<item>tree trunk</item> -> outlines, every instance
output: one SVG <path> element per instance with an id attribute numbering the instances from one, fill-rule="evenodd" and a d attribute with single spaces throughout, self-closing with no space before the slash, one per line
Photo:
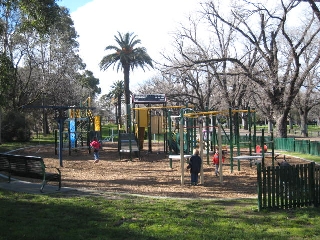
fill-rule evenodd
<path id="1" fill-rule="evenodd" d="M 128 109 L 131 109 L 129 108 L 130 102 L 130 94 L 129 81 L 130 65 L 128 64 L 123 64 L 124 81 L 125 98 L 126 112 L 126 125 L 127 133 L 131 132 L 130 131 L 130 114 L 131 114 Z"/>
<path id="2" fill-rule="evenodd" d="M 307 112 L 305 111 L 301 111 L 300 114 L 301 128 L 301 132 L 303 137 L 308 137 L 307 122 Z"/>
<path id="3" fill-rule="evenodd" d="M 121 116 L 121 95 L 119 95 L 118 97 L 117 110 L 118 108 L 117 115 L 118 123 L 121 129 L 122 125 Z"/>
<path id="4" fill-rule="evenodd" d="M 286 138 L 287 136 L 287 115 L 289 115 L 284 113 L 278 117 L 276 121 L 277 129 L 277 136 L 281 138 Z"/>
<path id="5" fill-rule="evenodd" d="M 44 128 L 45 134 L 50 134 L 49 126 L 48 119 L 48 114 L 49 113 L 45 112 L 44 117 Z"/>
<path id="6" fill-rule="evenodd" d="M 267 120 L 268 124 L 268 133 L 271 133 L 273 130 L 273 124 L 271 119 L 269 119 Z"/>
<path id="7" fill-rule="evenodd" d="M 119 118 L 118 109 L 118 105 L 115 105 L 115 112 L 116 110 L 115 114 L 116 120 L 116 124 L 118 127 L 119 122 Z"/>
<path id="8" fill-rule="evenodd" d="M 248 130 L 248 116 L 246 114 L 242 114 L 242 124 L 244 129 L 247 130 Z"/>
<path id="9" fill-rule="evenodd" d="M 2 130 L 2 109 L 0 106 L 0 146 L 2 143 L 2 135 L 1 132 L 2 134 L 1 128 Z"/>
<path id="10" fill-rule="evenodd" d="M 291 115 L 289 117 L 289 129 L 292 130 L 293 130 L 293 119 Z"/>

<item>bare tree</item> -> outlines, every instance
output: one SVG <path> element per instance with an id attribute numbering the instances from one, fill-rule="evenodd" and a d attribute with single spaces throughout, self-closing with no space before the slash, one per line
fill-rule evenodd
<path id="1" fill-rule="evenodd" d="M 238 1 L 239 5 L 232 9 L 233 19 L 237 19 L 236 24 L 219 12 L 215 3 L 211 1 L 203 4 L 203 11 L 205 15 L 219 19 L 227 28 L 231 28 L 238 33 L 237 37 L 242 40 L 238 42 L 241 48 L 241 44 L 251 45 L 255 52 L 255 61 L 250 64 L 243 56 L 247 53 L 245 52 L 242 56 L 236 55 L 232 57 L 217 57 L 209 59 L 192 59 L 193 64 L 199 64 L 223 62 L 230 62 L 242 69 L 242 73 L 263 90 L 271 106 L 276 120 L 278 136 L 283 137 L 287 136 L 286 126 L 287 118 L 293 102 L 310 70 L 317 65 L 320 58 L 320 48 L 318 48 L 306 66 L 303 60 L 302 55 L 310 46 L 319 32 L 320 28 L 314 25 L 314 17 L 307 19 L 296 29 L 295 34 L 291 34 L 292 24 L 291 27 L 288 21 L 290 12 L 300 4 L 294 1 L 281 1 L 281 5 L 275 10 L 269 9 L 261 4 L 254 4 L 247 1 Z"/>
<path id="2" fill-rule="evenodd" d="M 190 16 L 188 25 L 181 25 L 180 29 L 174 34 L 174 44 L 177 55 L 169 55 L 165 56 L 167 62 L 162 70 L 164 76 L 171 79 L 175 79 L 175 86 L 180 84 L 184 91 L 178 91 L 177 96 L 189 99 L 193 99 L 195 104 L 202 110 L 209 109 L 217 109 L 217 105 L 221 105 L 221 101 L 228 99 L 227 94 L 228 96 L 229 91 L 224 91 L 229 87 L 226 87 L 227 81 L 227 77 L 217 73 L 218 69 L 222 68 L 226 69 L 226 64 L 219 63 L 192 65 L 190 63 L 190 59 L 204 59 L 210 57 L 213 51 L 211 46 L 212 40 L 206 41 L 198 36 L 203 36 L 201 26 L 201 19 L 192 19 Z M 220 44 L 225 44 L 224 42 Z"/>
<path id="3" fill-rule="evenodd" d="M 319 0 L 302 0 L 300 1 L 304 1 L 309 3 L 311 7 L 313 12 L 314 12 L 320 22 L 320 11 L 318 7 L 315 3 L 316 2 L 320 2 Z"/>
<path id="4" fill-rule="evenodd" d="M 317 76 L 318 70 L 318 68 L 316 68 L 311 71 L 304 84 L 300 91 L 294 100 L 294 105 L 297 109 L 300 117 L 301 131 L 302 135 L 305 137 L 309 136 L 308 135 L 308 130 L 307 126 L 308 122 L 308 117 L 310 110 L 314 108 L 315 107 L 320 105 L 320 96 L 319 91 L 320 89 L 318 87 L 320 83 L 320 76 Z"/>
<path id="5" fill-rule="evenodd" d="M 227 27 L 216 17 L 205 14 L 197 20 L 190 17 L 188 24 L 182 25 L 178 31 L 174 34 L 176 54 L 174 55 L 165 56 L 167 63 L 163 72 L 168 71 L 169 77 L 175 76 L 186 86 L 188 86 L 195 91 L 188 94 L 194 94 L 193 98 L 198 98 L 201 103 L 197 103 L 204 109 L 207 105 L 210 110 L 214 110 L 233 108 L 245 109 L 253 103 L 252 99 L 254 95 L 250 94 L 255 90 L 254 84 L 250 83 L 248 77 L 242 74 L 241 69 L 237 66 L 232 65 L 227 59 L 237 53 L 236 44 L 236 32 L 232 27 Z M 197 86 L 199 85 L 197 81 L 190 81 L 190 76 L 185 77 L 192 74 L 196 68 L 199 74 L 203 75 L 202 82 L 206 89 L 203 99 L 197 96 L 198 91 Z M 246 46 L 248 52 L 244 57 L 249 64 L 254 64 L 256 60 L 255 55 L 256 51 L 250 45 Z M 189 92 L 185 91 L 178 92 L 178 96 L 182 96 Z M 223 59 L 220 61 L 209 61 L 213 58 Z M 246 115 L 243 115 L 244 124 L 246 127 Z M 233 24 L 238 25 L 237 21 L 234 17 Z M 193 64 L 196 60 L 198 64 Z M 193 97 L 188 96 L 189 99 Z"/>

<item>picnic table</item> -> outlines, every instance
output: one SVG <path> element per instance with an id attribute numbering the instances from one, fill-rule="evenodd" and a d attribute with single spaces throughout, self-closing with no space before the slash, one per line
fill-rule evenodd
<path id="1" fill-rule="evenodd" d="M 233 157 L 233 159 L 238 160 L 238 170 L 240 170 L 240 160 L 248 160 L 250 162 L 250 166 L 251 168 L 254 162 L 255 166 L 257 163 L 261 163 L 262 159 L 262 155 L 239 155 L 241 156 L 237 156 Z"/>
<path id="2" fill-rule="evenodd" d="M 260 156 L 258 155 L 262 156 L 262 154 L 262 153 L 257 153 L 253 152 L 252 155 L 257 155 Z M 265 155 L 272 155 L 272 153 L 270 152 L 267 152 L 263 153 Z"/>

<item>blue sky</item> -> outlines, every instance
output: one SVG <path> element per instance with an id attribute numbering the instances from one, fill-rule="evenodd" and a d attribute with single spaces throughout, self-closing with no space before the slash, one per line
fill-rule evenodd
<path id="1" fill-rule="evenodd" d="M 190 12 L 194 12 L 199 5 L 199 0 L 62 0 L 57 2 L 59 5 L 64 6 L 70 10 L 71 18 L 73 19 L 75 28 L 79 36 L 78 40 L 79 44 L 79 54 L 89 70 L 93 72 L 94 76 L 100 80 L 100 86 L 104 95 L 110 91 L 110 87 L 116 81 L 124 79 L 121 71 L 117 72 L 111 67 L 104 72 L 99 70 L 99 64 L 102 58 L 111 52 L 104 51 L 106 46 L 116 44 L 114 38 L 118 31 L 123 34 L 129 32 L 133 32 L 141 42 L 141 46 L 145 47 L 151 58 L 157 62 L 161 61 L 161 54 L 169 49 L 173 40 L 171 33 L 177 29 L 180 23 L 186 19 Z M 135 69 L 130 75 L 130 89 L 133 90 L 139 84 L 149 79 L 158 73 L 154 70 L 145 69 L 145 73 L 142 69 Z"/>
<path id="2" fill-rule="evenodd" d="M 70 14 L 71 13 L 75 11 L 80 7 L 86 4 L 87 3 L 93 1 L 91 0 L 58 0 L 58 2 L 57 2 L 60 6 L 64 6 L 70 10 Z"/>
<path id="3" fill-rule="evenodd" d="M 61 0 L 56 3 L 69 9 L 76 30 L 79 36 L 78 40 L 79 44 L 79 54 L 89 70 L 93 72 L 94 76 L 100 80 L 100 86 L 104 95 L 110 91 L 110 87 L 116 81 L 123 80 L 123 74 L 121 71 L 117 72 L 111 67 L 105 71 L 100 71 L 99 64 L 102 58 L 111 52 L 104 51 L 106 46 L 116 44 L 114 38 L 118 31 L 123 34 L 129 32 L 133 32 L 141 42 L 141 46 L 145 47 L 148 53 L 153 60 L 157 62 L 164 62 L 161 53 L 167 53 L 172 52 L 172 47 L 173 38 L 172 33 L 181 28 L 180 24 L 186 23 L 186 20 L 190 14 L 194 16 L 196 11 L 200 9 L 200 2 L 205 0 Z M 156 70 L 149 70 L 135 69 L 130 75 L 130 88 L 134 93 L 134 88 L 145 81 L 158 74 Z M 226 7 L 231 0 L 219 0 Z M 204 29 L 204 39 L 208 39 L 208 34 L 206 29 Z M 272 0 L 267 2 L 275 4 Z"/>

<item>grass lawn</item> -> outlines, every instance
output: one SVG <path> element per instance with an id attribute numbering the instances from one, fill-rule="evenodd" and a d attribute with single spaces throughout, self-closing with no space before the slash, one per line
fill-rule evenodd
<path id="1" fill-rule="evenodd" d="M 287 156 L 288 156 L 289 159 L 291 155 L 292 156 L 297 157 L 299 158 L 314 162 L 319 163 L 320 163 L 320 156 L 317 156 L 309 154 L 305 154 L 294 152 L 290 152 L 286 151 L 276 150 L 278 152 Z"/>
<path id="2" fill-rule="evenodd" d="M 0 189 L 0 233 L 0 239 L 69 239 L 150 239 L 236 239 L 320 239 L 320 208 L 311 207 L 302 209 L 277 211 L 257 211 L 257 200 L 253 199 L 247 200 L 191 200 L 161 199 L 121 195 L 113 195 L 110 199 L 101 197 L 71 196 L 61 194 L 49 195 L 36 195 L 10 192 Z"/>
<path id="3" fill-rule="evenodd" d="M 248 239 L 320 239 L 320 208 L 313 207 L 289 210 L 265 211 L 257 212 L 257 199 L 237 200 L 226 200 L 170 199 L 132 196 L 128 195 L 112 195 L 108 198 L 94 196 L 71 196 L 67 194 L 59 193 L 52 195 L 45 195 L 16 193 L 0 189 L 0 240 L 5 239 L 11 240 L 27 239 L 34 240 L 43 239 L 47 240 L 52 239 L 56 240 L 61 239 L 75 240 L 88 239 L 137 239 L 141 240 L 148 239 L 163 239 L 167 240 L 182 239 Z M 298 155 L 303 158 L 320 163 L 320 157 L 308 155 Z M 20 146 L 14 145 L 2 145 L 2 151 L 18 148 Z M 297 155 L 297 153 L 286 153 L 290 155 Z"/>

